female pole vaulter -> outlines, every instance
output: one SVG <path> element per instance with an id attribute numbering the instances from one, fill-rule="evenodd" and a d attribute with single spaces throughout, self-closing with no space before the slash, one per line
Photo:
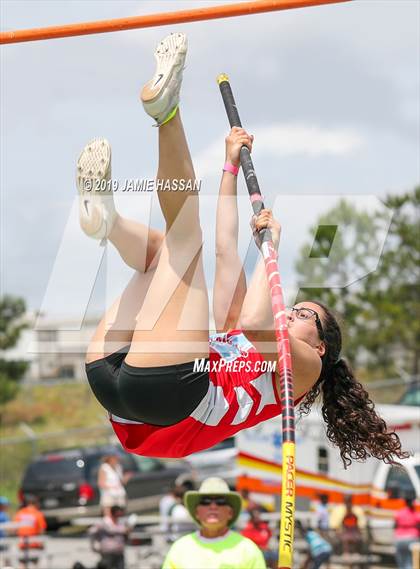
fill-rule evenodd
<path id="1" fill-rule="evenodd" d="M 263 260 L 258 265 L 248 291 L 237 251 L 238 225 L 236 189 L 240 147 L 244 144 L 252 148 L 252 138 L 242 129 L 233 128 L 226 140 L 226 155 L 217 208 L 216 265 L 214 308 L 217 334 L 209 335 L 207 290 L 203 271 L 202 238 L 199 215 L 199 193 L 179 110 L 179 96 L 187 47 L 186 35 L 177 33 L 167 37 L 159 44 L 155 53 L 157 64 L 155 75 L 143 88 L 141 97 L 145 111 L 155 120 L 158 127 L 159 155 L 156 190 L 166 227 L 163 233 L 122 217 L 116 212 L 111 189 L 111 151 L 106 139 L 95 139 L 86 146 L 78 160 L 77 181 L 80 199 L 80 224 L 85 233 L 92 238 L 109 240 L 135 273 L 122 295 L 102 318 L 88 348 L 86 366 L 88 381 L 97 399 L 108 411 L 112 425 L 122 445 L 128 452 L 157 457 L 181 457 L 212 446 L 236 433 L 281 413 L 279 378 L 276 372 L 266 370 L 267 361 L 277 361 L 274 332 L 269 329 L 273 319 Z M 287 313 L 294 374 L 294 394 L 307 412 L 321 390 L 323 398 L 322 410 L 330 440 L 339 447 L 344 464 L 371 456 L 390 462 L 406 456 L 395 432 L 388 433 L 385 423 L 376 413 L 367 393 L 341 357 L 341 334 L 336 319 L 326 306 L 315 301 L 298 303 Z M 280 226 L 269 210 L 263 210 L 252 223 L 256 244 L 260 247 L 258 232 L 267 226 L 271 229 L 274 247 L 278 249 L 280 241 Z"/>

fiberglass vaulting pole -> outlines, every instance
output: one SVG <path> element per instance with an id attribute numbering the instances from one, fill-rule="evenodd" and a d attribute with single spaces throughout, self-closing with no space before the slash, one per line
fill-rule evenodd
<path id="1" fill-rule="evenodd" d="M 295 426 L 292 366 L 286 314 L 277 259 L 277 254 L 273 246 L 271 232 L 268 228 L 259 232 L 262 240 L 261 249 L 265 264 L 266 274 L 270 289 L 278 356 L 281 391 L 282 415 L 282 433 L 283 437 L 282 454 L 282 491 L 280 530 L 279 557 L 278 564 L 279 569 L 291 569 L 293 560 L 294 515 L 295 507 Z M 240 152 L 240 159 L 254 214 L 257 215 L 264 207 L 263 200 L 251 158 L 249 149 L 244 145 Z M 217 79 L 231 127 L 242 127 L 241 122 L 228 78 L 224 73 Z"/>

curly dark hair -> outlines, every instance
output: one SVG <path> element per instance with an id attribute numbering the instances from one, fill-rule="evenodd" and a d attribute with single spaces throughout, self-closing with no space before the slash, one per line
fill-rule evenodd
<path id="1" fill-rule="evenodd" d="M 300 415 L 308 414 L 317 397 L 322 393 L 322 415 L 327 427 L 326 433 L 330 441 L 340 449 L 340 454 L 345 468 L 351 464 L 353 460 L 365 460 L 369 457 L 374 457 L 390 464 L 396 464 L 395 458 L 407 458 L 410 454 L 403 451 L 399 437 L 395 432 L 388 432 L 385 421 L 376 413 L 374 404 L 369 395 L 360 382 L 356 380 L 350 367 L 340 355 L 342 343 L 342 338 L 339 325 L 333 313 L 324 305 L 316 301 L 311 301 L 322 308 L 325 315 L 322 319 L 326 351 L 322 358 L 322 367 L 320 377 L 302 401 L 299 408 Z"/>

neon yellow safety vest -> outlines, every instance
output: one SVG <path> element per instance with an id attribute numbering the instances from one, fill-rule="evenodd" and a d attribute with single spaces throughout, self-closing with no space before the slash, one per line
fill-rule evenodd
<path id="1" fill-rule="evenodd" d="M 208 539 L 201 537 L 199 532 L 189 534 L 177 540 L 171 547 L 164 562 L 162 569 L 267 569 L 261 550 L 250 540 L 233 531 L 229 531 L 226 535 L 220 538 Z"/>

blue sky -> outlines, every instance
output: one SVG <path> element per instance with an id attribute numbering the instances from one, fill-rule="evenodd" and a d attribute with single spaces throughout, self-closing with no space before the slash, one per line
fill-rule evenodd
<path id="1" fill-rule="evenodd" d="M 202 179 L 203 208 L 201 216 L 206 238 L 206 266 L 210 289 L 214 267 L 214 209 L 209 205 L 217 194 L 228 123 L 214 78 L 223 71 L 229 73 L 244 126 L 255 135 L 254 162 L 267 205 L 272 206 L 283 225 L 282 274 L 287 283 L 293 283 L 295 257 L 316 217 L 343 196 L 350 196 L 357 208 L 376 207 L 386 194 L 410 191 L 419 180 L 419 37 L 420 3 L 415 0 L 365 0 L 356 2 L 167 27 L 3 46 L 1 50 L 1 113 L 2 291 L 23 296 L 32 310 L 48 306 L 54 316 L 77 314 L 77 298 L 45 300 L 47 287 L 61 247 L 70 246 L 63 278 L 70 291 L 74 274 L 83 274 L 98 254 L 97 245 L 80 234 L 75 213 L 74 164 L 83 145 L 94 136 L 106 136 L 113 146 L 113 174 L 117 179 L 154 177 L 157 160 L 156 132 L 138 101 L 139 88 L 154 73 L 153 49 L 161 37 L 172 31 L 186 31 L 190 40 L 181 107 L 198 177 Z M 1 28 L 6 30 L 127 16 L 215 4 L 208 2 L 71 1 L 41 2 L 1 2 Z M 121 289 L 130 274 L 110 249 L 109 258 L 92 299 L 91 310 L 101 307 Z M 150 216 L 154 225 L 163 227 L 156 201 L 152 203 L 148 194 L 116 198 L 120 211 L 145 222 Z M 245 199 L 241 209 L 241 250 L 245 255 L 249 242 L 249 208 Z M 243 181 L 239 193 L 246 195 Z"/>

